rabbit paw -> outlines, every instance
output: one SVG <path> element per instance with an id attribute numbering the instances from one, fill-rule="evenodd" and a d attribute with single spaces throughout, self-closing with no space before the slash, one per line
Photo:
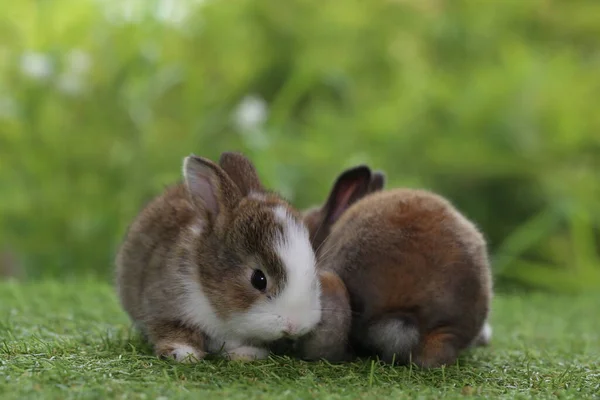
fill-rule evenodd
<path id="1" fill-rule="evenodd" d="M 243 346 L 227 351 L 226 357 L 233 361 L 251 361 L 263 359 L 267 358 L 269 354 L 268 350 L 261 348 L 254 347 L 248 346 Z"/>
<path id="2" fill-rule="evenodd" d="M 195 363 L 199 361 L 205 357 L 205 353 L 187 344 L 176 343 L 172 343 L 163 345 L 157 348 L 157 353 L 160 358 L 171 358 L 181 363 Z"/>

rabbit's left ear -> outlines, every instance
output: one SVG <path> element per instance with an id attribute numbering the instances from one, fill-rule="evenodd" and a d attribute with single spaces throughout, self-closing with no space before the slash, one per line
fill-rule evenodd
<path id="1" fill-rule="evenodd" d="M 224 170 L 231 179 L 239 188 L 243 196 L 246 196 L 252 192 L 264 192 L 264 188 L 259 178 L 258 174 L 254 165 L 247 157 L 240 153 L 236 152 L 223 152 L 220 157 L 219 163 L 220 167 Z"/>
<path id="2" fill-rule="evenodd" d="M 221 168 L 210 160 L 202 157 L 191 155 L 184 159 L 183 168 L 184 181 L 192 203 L 195 207 L 204 217 L 209 222 L 215 224 L 219 216 L 226 216 L 230 214 L 242 197 L 238 188 Z"/>
<path id="3" fill-rule="evenodd" d="M 323 208 L 325 216 L 323 224 L 332 224 L 336 222 L 345 210 L 355 202 L 369 193 L 370 184 L 372 175 L 370 168 L 365 165 L 361 165 L 348 169 L 338 176 Z"/>

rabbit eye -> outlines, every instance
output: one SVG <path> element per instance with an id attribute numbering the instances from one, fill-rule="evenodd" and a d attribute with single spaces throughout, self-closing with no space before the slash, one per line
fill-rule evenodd
<path id="1" fill-rule="evenodd" d="M 262 271 L 257 269 L 253 273 L 251 277 L 251 283 L 257 290 L 262 291 L 260 292 L 265 291 L 265 290 L 267 286 L 267 279 L 263 272 Z"/>

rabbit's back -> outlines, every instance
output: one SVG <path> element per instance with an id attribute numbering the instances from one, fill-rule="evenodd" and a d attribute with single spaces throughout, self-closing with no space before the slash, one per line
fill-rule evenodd
<path id="1" fill-rule="evenodd" d="M 447 325 L 456 331 L 465 343 L 477 334 L 487 315 L 491 282 L 484 238 L 474 225 L 459 213 L 448 201 L 437 195 L 423 190 L 398 189 L 375 193 L 362 199 L 347 210 L 335 225 L 321 253 L 324 267 L 338 273 L 347 286 L 358 323 L 371 320 L 390 313 L 409 316 L 418 326 L 421 333 L 442 325 Z"/>
<path id="2" fill-rule="evenodd" d="M 165 281 L 166 276 L 170 271 L 165 270 L 170 266 L 167 261 L 175 249 L 175 245 L 182 230 L 189 226 L 196 215 L 188 200 L 185 187 L 181 184 L 168 187 L 163 194 L 150 201 L 142 210 L 129 227 L 116 260 L 116 280 L 118 293 L 124 308 L 134 321 L 144 319 L 144 293 L 150 287 Z"/>

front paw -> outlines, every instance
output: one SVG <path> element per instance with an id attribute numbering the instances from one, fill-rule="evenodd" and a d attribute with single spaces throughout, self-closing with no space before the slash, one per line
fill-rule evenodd
<path id="1" fill-rule="evenodd" d="M 168 343 L 157 346 L 155 353 L 161 358 L 168 358 L 173 359 L 181 363 L 195 363 L 201 360 L 205 357 L 205 353 L 192 346 L 187 344 L 175 343 Z"/>
<path id="2" fill-rule="evenodd" d="M 258 360 L 265 359 L 269 356 L 269 351 L 263 348 L 259 348 L 250 346 L 242 346 L 237 348 L 227 351 L 226 356 L 229 360 L 236 361 L 253 361 Z"/>

